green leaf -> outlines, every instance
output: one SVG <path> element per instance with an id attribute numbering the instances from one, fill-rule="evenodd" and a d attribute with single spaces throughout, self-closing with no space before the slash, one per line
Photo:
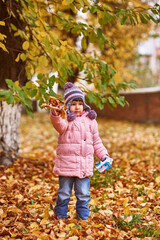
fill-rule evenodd
<path id="1" fill-rule="evenodd" d="M 37 76 L 38 79 L 41 80 L 43 79 L 43 74 L 41 73 L 40 72 Z"/>
<path id="2" fill-rule="evenodd" d="M 140 12 L 139 15 L 140 19 L 143 24 L 147 24 L 148 22 L 148 21 Z"/>
<path id="3" fill-rule="evenodd" d="M 35 89 L 31 90 L 29 93 L 30 97 L 32 97 L 32 98 L 36 96 L 37 92 L 37 90 Z"/>
<path id="4" fill-rule="evenodd" d="M 100 40 L 98 45 L 101 51 L 105 50 L 104 49 L 104 42 L 101 41 Z"/>
<path id="5" fill-rule="evenodd" d="M 97 7 L 94 5 L 93 5 L 90 10 L 91 13 L 93 14 L 97 12 Z"/>
<path id="6" fill-rule="evenodd" d="M 95 99 L 95 97 L 93 93 L 92 92 L 88 92 L 87 96 L 89 100 L 89 101 L 91 104 L 94 103 Z"/>
<path id="7" fill-rule="evenodd" d="M 14 90 L 12 91 L 20 91 L 21 90 L 19 86 L 14 83 L 16 82 L 14 82 L 10 79 L 6 79 L 6 82 L 9 88 L 12 89 Z"/>
<path id="8" fill-rule="evenodd" d="M 124 14 L 125 12 L 125 10 L 123 9 L 118 9 L 117 13 L 116 11 L 116 16 L 120 16 Z"/>
<path id="9" fill-rule="evenodd" d="M 21 99 L 23 99 L 27 98 L 27 94 L 23 91 L 19 91 L 19 95 Z"/>
<path id="10" fill-rule="evenodd" d="M 109 70 L 111 74 L 111 76 L 114 76 L 116 72 L 114 70 L 111 66 L 108 66 Z"/>
<path id="11" fill-rule="evenodd" d="M 0 97 L 4 97 L 7 96 L 10 91 L 8 90 L 0 90 Z"/>
<path id="12" fill-rule="evenodd" d="M 81 45 L 84 50 L 86 50 L 87 46 L 87 44 L 86 37 L 83 37 L 81 41 Z"/>
<path id="13" fill-rule="evenodd" d="M 101 100 L 103 104 L 107 102 L 107 98 L 104 98 L 104 96 Z"/>
<path id="14" fill-rule="evenodd" d="M 25 86 L 28 88 L 32 88 L 33 85 L 32 81 L 28 81 Z"/>
<path id="15" fill-rule="evenodd" d="M 53 87 L 54 83 L 55 83 L 56 79 L 54 75 L 52 75 L 49 79 L 49 83 L 48 84 L 50 88 Z"/>
<path id="16" fill-rule="evenodd" d="M 34 8 L 34 6 L 29 0 L 25 0 L 28 4 L 30 7 Z"/>
<path id="17" fill-rule="evenodd" d="M 108 98 L 109 103 L 114 107 L 117 107 L 117 105 L 114 99 L 110 96 Z"/>
<path id="18" fill-rule="evenodd" d="M 28 98 L 24 99 L 25 106 L 26 105 L 32 110 L 33 109 L 32 100 Z"/>
<path id="19" fill-rule="evenodd" d="M 14 98 L 12 93 L 10 91 L 10 95 L 9 93 L 6 100 L 7 102 L 7 104 L 13 104 L 14 102 Z"/>
<path id="20" fill-rule="evenodd" d="M 34 116 L 32 112 L 29 108 L 26 107 L 26 111 L 33 119 Z"/>
<path id="21" fill-rule="evenodd" d="M 14 99 L 13 94 L 12 92 L 8 90 L 3 90 L 5 91 L 0 91 L 0 99 L 3 100 L 1 99 L 6 100 L 7 104 L 13 104 L 14 103 Z"/>
<path id="22" fill-rule="evenodd" d="M 101 110 L 104 108 L 104 104 L 101 102 L 98 104 L 98 108 Z"/>
<path id="23" fill-rule="evenodd" d="M 60 45 L 59 41 L 54 34 L 53 36 L 52 34 L 52 38 L 53 40 L 55 45 L 59 47 Z"/>
<path id="24" fill-rule="evenodd" d="M 124 15 L 120 22 L 122 26 L 123 25 L 126 24 L 128 17 L 127 15 Z"/>
<path id="25" fill-rule="evenodd" d="M 52 96 L 57 97 L 57 95 L 51 88 L 49 91 L 49 95 Z"/>
<path id="26" fill-rule="evenodd" d="M 136 24 L 131 14 L 129 14 L 129 18 L 131 22 L 131 24 L 136 25 Z"/>
<path id="27" fill-rule="evenodd" d="M 50 42 L 48 36 L 45 36 L 44 41 L 44 43 L 47 49 L 48 48 L 50 47 Z"/>
<path id="28" fill-rule="evenodd" d="M 121 105 L 123 108 L 125 105 L 125 97 L 123 96 L 118 96 L 120 97 L 116 97 L 116 100 L 117 104 Z"/>
<path id="29" fill-rule="evenodd" d="M 11 23 L 10 25 L 12 29 L 12 30 L 17 31 L 17 27 L 13 24 Z"/>
<path id="30" fill-rule="evenodd" d="M 157 24 L 158 22 L 157 18 L 156 20 L 152 15 L 149 15 L 151 20 L 155 23 Z"/>
<path id="31" fill-rule="evenodd" d="M 26 60 L 26 56 L 23 52 L 21 55 L 20 53 L 20 57 L 22 61 L 25 61 Z"/>
<path id="32" fill-rule="evenodd" d="M 109 19 L 109 20 L 113 19 L 113 16 L 112 15 L 107 12 L 109 11 L 105 11 L 105 19 Z"/>
<path id="33" fill-rule="evenodd" d="M 44 95 L 46 91 L 45 88 L 40 87 L 39 92 Z"/>
<path id="34" fill-rule="evenodd" d="M 100 62 L 100 66 L 105 70 L 107 70 L 107 64 L 103 62 Z"/>

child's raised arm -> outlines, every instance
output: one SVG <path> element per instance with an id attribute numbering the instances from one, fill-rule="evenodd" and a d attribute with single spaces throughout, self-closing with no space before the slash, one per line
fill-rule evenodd
<path id="1" fill-rule="evenodd" d="M 56 111 L 53 109 L 51 109 L 50 112 L 50 117 L 53 127 L 61 134 L 63 134 L 66 130 L 68 126 L 68 123 L 66 119 L 62 119 L 61 116 L 54 112 Z"/>

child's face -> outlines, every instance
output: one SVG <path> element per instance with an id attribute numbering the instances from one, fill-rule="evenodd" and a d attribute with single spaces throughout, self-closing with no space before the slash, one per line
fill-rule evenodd
<path id="1" fill-rule="evenodd" d="M 73 112 L 77 115 L 76 116 L 80 115 L 83 111 L 84 107 L 83 105 L 83 101 L 81 100 L 73 100 L 70 107 L 70 112 Z"/>

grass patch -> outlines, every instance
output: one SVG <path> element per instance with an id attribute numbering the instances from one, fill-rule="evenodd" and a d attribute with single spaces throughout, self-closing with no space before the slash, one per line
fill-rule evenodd
<path id="1" fill-rule="evenodd" d="M 126 218 L 123 219 L 119 218 L 116 219 L 116 228 L 126 231 L 131 230 L 136 227 L 140 225 L 139 224 L 143 222 L 142 218 L 141 220 L 142 215 L 138 214 L 133 214 L 132 216 L 132 220 L 128 222 L 125 220 Z"/>
<path id="2" fill-rule="evenodd" d="M 136 229 L 136 234 L 135 232 L 136 237 L 140 238 L 151 237 L 156 238 L 156 239 L 160 237 L 160 231 L 156 229 L 154 224 L 150 226 L 143 226 L 144 221 L 141 214 L 134 214 L 130 216 L 132 216 L 132 220 L 128 222 L 127 221 L 127 217 L 123 219 L 121 218 L 117 218 L 115 219 L 116 223 L 115 227 L 119 229 L 127 232 L 133 230 L 131 229 Z"/>
<path id="3" fill-rule="evenodd" d="M 152 225 L 148 227 L 143 227 L 139 229 L 138 228 L 137 237 L 142 238 L 149 237 L 153 237 L 157 239 L 159 239 L 160 237 L 160 230 L 155 230 L 155 226 L 153 225 Z"/>
<path id="4" fill-rule="evenodd" d="M 112 185 L 118 180 L 120 179 L 121 174 L 124 170 L 125 169 L 116 168 L 112 168 L 108 170 L 103 172 L 104 173 L 100 173 L 98 170 L 94 170 L 93 177 L 90 178 L 91 187 L 92 185 L 95 188 L 104 187 L 108 187 L 109 184 Z"/>

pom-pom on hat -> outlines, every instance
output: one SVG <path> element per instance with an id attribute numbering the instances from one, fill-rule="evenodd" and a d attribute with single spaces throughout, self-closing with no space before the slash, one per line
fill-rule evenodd
<path id="1" fill-rule="evenodd" d="M 78 98 L 82 99 L 84 106 L 84 110 L 89 111 L 90 109 L 90 108 L 85 102 L 85 98 L 84 94 L 77 86 L 70 82 L 67 82 L 64 86 L 64 91 L 65 89 L 64 96 L 66 102 L 67 112 L 69 112 L 69 109 L 71 104 L 73 100 Z"/>

